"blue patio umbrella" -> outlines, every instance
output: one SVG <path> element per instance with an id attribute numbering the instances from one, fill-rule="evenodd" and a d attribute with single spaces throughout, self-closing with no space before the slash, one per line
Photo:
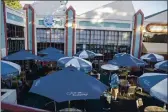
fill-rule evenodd
<path id="1" fill-rule="evenodd" d="M 81 71 L 88 72 L 92 70 L 92 63 L 88 61 L 78 57 L 73 56 L 75 57 L 64 57 L 59 59 L 58 62 L 58 66 L 62 68 L 64 68 L 70 66 L 70 65 L 75 67 L 79 70 Z"/>
<path id="2" fill-rule="evenodd" d="M 164 60 L 166 61 L 162 61 L 155 64 L 155 68 L 160 70 L 167 71 L 168 71 L 168 60 Z"/>
<path id="3" fill-rule="evenodd" d="M 108 63 L 114 65 L 119 66 L 130 67 L 134 67 L 145 66 L 146 64 L 147 63 L 129 54 L 125 53 L 118 53 L 120 54 L 116 54 L 114 57 L 114 59 L 109 61 Z"/>
<path id="4" fill-rule="evenodd" d="M 48 48 L 42 50 L 37 53 L 40 54 L 47 54 L 45 55 L 49 54 L 56 53 L 60 53 L 64 52 L 60 50 L 52 47 L 48 47 Z"/>
<path id="5" fill-rule="evenodd" d="M 75 100 L 97 99 L 99 99 L 103 92 L 109 88 L 98 80 L 80 71 L 73 67 L 68 67 L 58 72 L 54 72 L 46 76 L 41 78 L 34 81 L 30 91 L 31 92 L 47 97 L 57 102 L 61 102 Z"/>
<path id="6" fill-rule="evenodd" d="M 19 75 L 21 71 L 21 69 L 20 65 L 16 64 L 12 62 L 6 61 L 1 60 L 1 78 L 3 79 L 7 79 L 12 77 L 15 76 Z"/>
<path id="7" fill-rule="evenodd" d="M 158 73 L 144 73 L 143 75 L 138 78 L 138 83 L 145 91 L 150 93 L 150 95 L 164 102 L 164 103 L 168 103 L 168 98 L 167 94 L 168 94 L 167 90 L 168 82 L 168 74 Z"/>
<path id="8" fill-rule="evenodd" d="M 75 56 L 79 57 L 84 59 L 93 58 L 96 56 L 96 53 L 93 52 L 88 50 L 84 50 L 82 51 L 81 51 L 75 54 Z"/>
<path id="9" fill-rule="evenodd" d="M 11 54 L 3 58 L 5 60 L 38 60 L 41 58 L 33 54 L 28 51 L 24 50 L 21 50 L 21 51 Z"/>
<path id="10" fill-rule="evenodd" d="M 53 54 L 49 54 L 41 58 L 41 61 L 57 61 L 61 58 L 66 56 L 65 55 L 61 53 L 51 53 Z"/>
<path id="11" fill-rule="evenodd" d="M 165 58 L 161 55 L 160 55 L 153 53 L 148 53 L 150 54 L 146 54 L 140 57 L 142 60 L 146 60 L 152 62 L 157 62 L 165 60 L 163 59 Z"/>

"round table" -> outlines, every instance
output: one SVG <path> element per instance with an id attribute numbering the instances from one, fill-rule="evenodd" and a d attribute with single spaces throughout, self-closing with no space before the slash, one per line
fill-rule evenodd
<path id="1" fill-rule="evenodd" d="M 155 106 L 149 106 L 145 108 L 144 111 L 145 112 L 160 112 L 158 111 L 162 112 L 160 111 L 164 112 L 165 111 L 166 112 L 166 110 L 161 107 Z"/>
<path id="2" fill-rule="evenodd" d="M 81 110 L 74 108 L 67 108 L 59 110 L 59 112 L 83 112 Z"/>

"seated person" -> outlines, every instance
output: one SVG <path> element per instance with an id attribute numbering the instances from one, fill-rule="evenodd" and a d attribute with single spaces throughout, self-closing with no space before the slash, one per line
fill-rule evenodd
<path id="1" fill-rule="evenodd" d="M 100 74 L 95 70 L 92 71 L 94 72 L 90 72 L 90 75 L 94 77 L 99 80 L 100 80 Z"/>
<path id="2" fill-rule="evenodd" d="M 128 81 L 125 88 L 125 93 L 127 93 L 129 88 L 131 85 L 129 81 Z"/>
<path id="3" fill-rule="evenodd" d="M 99 73 L 95 70 L 94 69 L 93 74 L 97 76 L 96 77 L 99 81 L 100 79 L 100 73 Z"/>

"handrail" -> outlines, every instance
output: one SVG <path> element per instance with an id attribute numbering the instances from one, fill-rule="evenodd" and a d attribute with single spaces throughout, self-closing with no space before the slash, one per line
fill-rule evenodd
<path id="1" fill-rule="evenodd" d="M 15 104 L 11 104 L 3 102 L 1 102 L 1 110 L 7 110 L 13 112 L 50 112 L 50 111 L 39 109 L 31 107 L 20 105 Z"/>

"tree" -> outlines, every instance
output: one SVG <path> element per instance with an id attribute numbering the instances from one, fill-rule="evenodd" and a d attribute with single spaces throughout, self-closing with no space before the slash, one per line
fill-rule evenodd
<path id="1" fill-rule="evenodd" d="M 21 5 L 19 0 L 4 0 L 5 4 L 10 7 L 18 10 L 22 8 L 22 5 Z"/>

